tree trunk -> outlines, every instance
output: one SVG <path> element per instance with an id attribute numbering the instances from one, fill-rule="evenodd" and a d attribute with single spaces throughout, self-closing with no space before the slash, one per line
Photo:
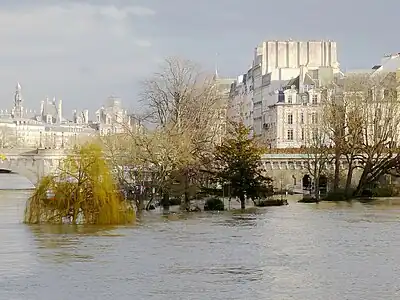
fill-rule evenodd
<path id="1" fill-rule="evenodd" d="M 244 210 L 245 208 L 245 196 L 244 194 L 240 194 L 239 200 L 240 198 L 241 209 Z"/>
<path id="2" fill-rule="evenodd" d="M 319 193 L 320 195 L 319 181 L 319 177 L 318 175 L 315 179 L 314 186 L 315 184 L 314 189 L 314 193 L 316 201 L 319 202 L 320 198 L 320 197 Z"/>
<path id="3" fill-rule="evenodd" d="M 340 160 L 341 156 L 340 149 L 337 147 L 336 146 L 335 153 L 335 169 L 334 174 L 333 191 L 335 192 L 337 191 L 339 187 L 340 177 Z"/>
<path id="4" fill-rule="evenodd" d="M 148 210 L 150 210 L 150 207 L 154 199 L 154 197 L 153 193 L 151 193 L 151 197 L 147 204 L 145 209 Z"/>
<path id="5" fill-rule="evenodd" d="M 184 191 L 185 189 L 184 196 L 184 208 L 187 210 L 191 209 L 190 208 L 190 204 L 189 191 L 189 184 L 188 175 L 186 172 L 185 177 L 185 184 Z"/>
<path id="6" fill-rule="evenodd" d="M 162 193 L 162 200 L 161 204 L 163 208 L 163 210 L 168 211 L 170 206 L 169 196 L 169 192 L 163 190 Z"/>
<path id="7" fill-rule="evenodd" d="M 367 183 L 367 179 L 368 171 L 367 172 L 365 168 L 361 176 L 358 184 L 356 189 L 354 193 L 354 196 L 357 197 L 361 196 L 362 192 L 364 188 Z"/>
<path id="8" fill-rule="evenodd" d="M 349 163 L 349 168 L 347 174 L 345 190 L 345 193 L 346 197 L 349 196 L 350 188 L 351 188 L 351 184 L 352 180 L 353 172 L 352 162 Z"/>
<path id="9" fill-rule="evenodd" d="M 144 195 L 143 194 L 139 195 L 139 197 L 137 207 L 138 211 L 141 211 L 145 209 L 144 202 Z"/>

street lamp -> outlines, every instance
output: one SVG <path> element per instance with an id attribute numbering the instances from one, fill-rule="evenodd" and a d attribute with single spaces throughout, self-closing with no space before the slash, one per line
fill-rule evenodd
<path id="1" fill-rule="evenodd" d="M 42 131 L 40 131 L 40 140 L 39 147 L 42 148 L 43 147 L 42 144 Z"/>
<path id="2" fill-rule="evenodd" d="M 64 148 L 64 132 L 62 132 L 62 137 L 61 148 Z"/>

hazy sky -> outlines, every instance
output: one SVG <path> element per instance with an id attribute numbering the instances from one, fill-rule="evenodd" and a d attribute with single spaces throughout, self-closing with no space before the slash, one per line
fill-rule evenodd
<path id="1" fill-rule="evenodd" d="M 247 66 L 251 63 L 254 47 L 262 41 L 269 39 L 331 39 L 337 41 L 341 67 L 348 69 L 373 67 L 385 53 L 400 52 L 397 17 L 400 6 L 400 0 L 371 1 L 351 0 L 326 1 L 322 0 L 285 1 L 243 0 L 98 0 L 77 1 L 59 0 L 0 0 L 0 96 L 2 108 L 11 108 L 14 90 L 17 80 L 22 85 L 26 107 L 38 109 L 43 98 L 55 96 L 64 100 L 66 114 L 75 108 L 93 110 L 102 104 L 110 94 L 121 96 L 127 108 L 133 108 L 137 98 L 140 80 L 157 69 L 157 64 L 166 56 L 182 56 L 201 63 L 204 67 L 212 70 L 216 59 L 215 53 L 219 53 L 218 62 L 221 75 L 235 76 L 246 71 Z"/>

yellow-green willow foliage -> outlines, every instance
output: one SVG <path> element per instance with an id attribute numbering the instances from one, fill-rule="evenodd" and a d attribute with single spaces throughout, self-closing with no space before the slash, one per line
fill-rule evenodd
<path id="1" fill-rule="evenodd" d="M 124 200 L 114 179 L 108 164 L 103 157 L 102 151 L 100 147 L 94 144 L 86 144 L 67 157 L 60 165 L 58 175 L 44 177 L 40 182 L 34 191 L 33 195 L 28 199 L 25 211 L 25 222 L 33 224 L 42 223 L 51 223 L 56 224 L 65 223 L 66 219 L 70 223 L 111 225 L 124 224 L 134 221 L 135 217 L 135 212 L 132 206 L 128 205 Z"/>

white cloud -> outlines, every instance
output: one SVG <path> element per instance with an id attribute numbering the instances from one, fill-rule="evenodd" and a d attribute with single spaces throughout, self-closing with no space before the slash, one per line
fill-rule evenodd
<path id="1" fill-rule="evenodd" d="M 59 95 L 64 98 L 69 98 L 78 105 L 84 103 L 86 99 L 79 99 L 80 95 L 85 98 L 97 97 L 92 100 L 98 102 L 107 97 L 107 93 L 124 93 L 116 90 L 118 86 L 147 71 L 146 60 L 152 61 L 151 46 L 151 41 L 135 31 L 135 24 L 156 13 L 147 7 L 129 6 L 121 8 L 109 5 L 67 4 L 59 6 L 32 6 L 0 11 L 0 39 L 1 43 L 0 52 L 0 94 L 2 106 L 11 104 L 11 96 L 16 80 L 21 81 L 22 86 L 29 87 L 25 90 L 25 97 L 30 105 L 35 104 L 48 93 Z"/>

